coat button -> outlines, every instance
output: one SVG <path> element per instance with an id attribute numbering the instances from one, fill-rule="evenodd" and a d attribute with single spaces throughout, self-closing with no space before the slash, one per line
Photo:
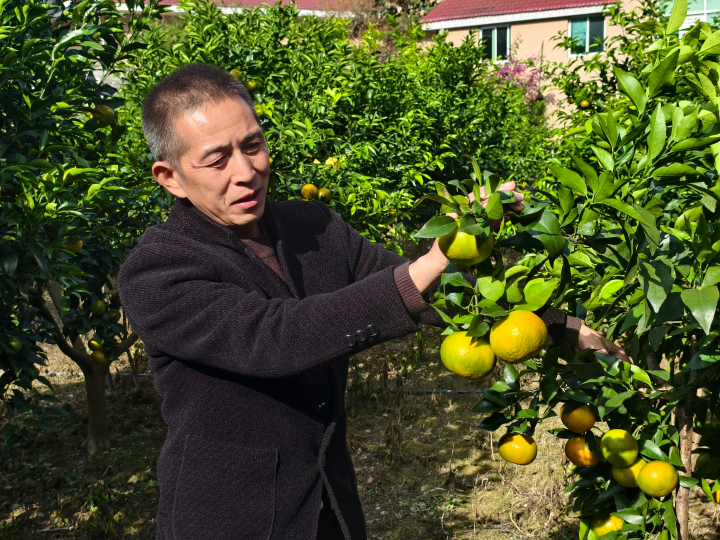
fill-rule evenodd
<path id="1" fill-rule="evenodd" d="M 355 344 L 355 338 L 353 335 L 349 334 L 348 333 L 345 337 L 345 342 L 348 347 L 353 347 Z"/>
<path id="2" fill-rule="evenodd" d="M 375 325 L 371 324 L 367 326 L 366 330 L 370 337 L 374 337 L 378 335 L 379 331 L 377 327 Z"/>
<path id="3" fill-rule="evenodd" d="M 327 404 L 323 402 L 318 405 L 318 411 L 321 411 L 325 409 L 326 405 Z"/>
<path id="4" fill-rule="evenodd" d="M 368 335 L 367 334 L 364 330 L 358 330 L 355 335 L 358 342 L 363 342 L 367 339 Z"/>

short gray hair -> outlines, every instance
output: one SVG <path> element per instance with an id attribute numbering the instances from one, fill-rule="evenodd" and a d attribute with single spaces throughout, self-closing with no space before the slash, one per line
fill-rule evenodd
<path id="1" fill-rule="evenodd" d="M 252 97 L 241 81 L 220 68 L 200 63 L 180 67 L 151 89 L 143 104 L 142 111 L 142 126 L 152 154 L 159 161 L 167 161 L 180 171 L 179 158 L 188 148 L 175 129 L 174 122 L 182 114 L 199 109 L 207 103 L 220 101 L 227 98 L 239 98 L 248 104 L 256 120 L 260 123 L 255 111 Z"/>

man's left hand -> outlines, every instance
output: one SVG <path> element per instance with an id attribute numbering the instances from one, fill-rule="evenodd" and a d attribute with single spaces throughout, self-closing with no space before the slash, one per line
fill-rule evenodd
<path id="1" fill-rule="evenodd" d="M 583 324 L 580 329 L 577 346 L 577 350 L 582 350 L 591 349 L 597 352 L 619 358 L 627 362 L 631 362 L 625 351 L 620 347 L 606 338 L 596 331 Z"/>

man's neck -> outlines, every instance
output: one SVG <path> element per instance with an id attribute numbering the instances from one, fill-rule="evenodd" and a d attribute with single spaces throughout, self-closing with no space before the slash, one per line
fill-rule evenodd
<path id="1" fill-rule="evenodd" d="M 231 226 L 230 228 L 240 240 L 259 238 L 262 234 L 262 230 L 258 221 L 252 223 L 245 226 Z"/>

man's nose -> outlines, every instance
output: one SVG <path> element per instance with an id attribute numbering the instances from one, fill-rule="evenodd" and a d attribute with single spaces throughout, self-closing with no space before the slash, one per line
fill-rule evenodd
<path id="1" fill-rule="evenodd" d="M 247 183 L 253 180 L 255 173 L 250 157 L 240 152 L 236 152 L 233 156 L 229 164 L 231 168 L 230 172 L 232 181 L 235 183 Z"/>

